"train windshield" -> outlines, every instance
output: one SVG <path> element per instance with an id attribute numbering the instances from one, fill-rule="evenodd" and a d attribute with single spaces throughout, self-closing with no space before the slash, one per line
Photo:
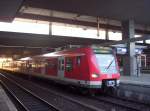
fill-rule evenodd
<path id="1" fill-rule="evenodd" d="M 117 71 L 117 67 L 115 58 L 113 54 L 96 54 L 96 59 L 98 60 L 96 60 L 100 70 L 101 70 L 102 74 L 103 73 L 111 74 L 119 72 Z"/>

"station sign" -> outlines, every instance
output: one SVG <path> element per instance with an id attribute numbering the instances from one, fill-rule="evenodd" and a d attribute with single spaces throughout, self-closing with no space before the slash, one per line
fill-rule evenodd
<path id="1" fill-rule="evenodd" d="M 123 48 L 119 47 L 120 48 L 116 48 L 116 52 L 117 54 L 121 54 L 122 55 L 127 54 L 127 48 Z M 135 54 L 142 54 L 143 50 L 144 49 L 136 48 L 135 50 Z"/>

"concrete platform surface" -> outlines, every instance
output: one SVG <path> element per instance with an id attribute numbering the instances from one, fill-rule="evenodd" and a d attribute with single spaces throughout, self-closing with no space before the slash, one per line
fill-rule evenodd
<path id="1" fill-rule="evenodd" d="M 16 108 L 7 95 L 1 85 L 0 86 L 0 111 L 17 111 L 17 109 Z"/>
<path id="2" fill-rule="evenodd" d="M 138 77 L 136 76 L 125 76 L 121 75 L 120 82 L 124 84 L 132 84 L 137 85 L 150 86 L 150 74 L 140 74 L 142 75 Z"/>

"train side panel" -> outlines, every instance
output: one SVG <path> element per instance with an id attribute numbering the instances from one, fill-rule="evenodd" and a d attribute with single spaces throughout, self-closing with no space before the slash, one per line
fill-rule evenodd
<path id="1" fill-rule="evenodd" d="M 52 56 L 45 58 L 43 57 L 39 59 L 35 58 L 34 59 L 33 61 L 27 62 L 28 65 L 26 66 L 29 68 L 26 68 L 27 73 L 34 73 L 34 75 L 37 75 L 41 77 L 48 78 L 52 79 L 59 82 L 72 85 L 76 85 L 81 87 L 92 88 L 102 88 L 103 82 L 103 81 L 108 80 L 106 81 L 113 80 L 119 80 L 120 75 L 119 72 L 120 71 L 113 72 L 113 69 L 112 72 L 107 73 L 107 71 L 103 71 L 100 67 L 99 64 L 102 64 L 103 59 L 99 60 L 96 58 L 96 54 L 94 53 L 92 48 L 88 47 L 85 48 L 82 48 L 72 49 L 64 51 L 61 51 L 56 54 L 60 56 L 50 57 Z M 109 63 L 111 66 L 111 61 L 113 62 L 115 61 L 116 67 L 118 71 L 118 67 L 116 57 L 114 61 L 110 60 L 113 58 L 110 53 L 109 60 L 110 59 L 107 64 L 108 66 L 104 69 L 107 70 L 109 69 L 111 71 L 109 68 Z M 30 66 L 29 64 L 32 64 L 33 67 L 28 67 Z M 103 60 L 106 61 L 107 61 L 107 59 Z M 103 57 L 105 58 L 105 54 Z M 115 55 L 112 54 L 112 55 L 113 56 Z"/>

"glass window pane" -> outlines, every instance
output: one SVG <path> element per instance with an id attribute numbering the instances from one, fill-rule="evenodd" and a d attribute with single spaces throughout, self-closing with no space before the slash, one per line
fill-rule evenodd
<path id="1" fill-rule="evenodd" d="M 68 72 L 73 70 L 73 60 L 70 58 L 66 58 L 66 68 L 65 68 L 67 72 L 68 70 Z"/>
<path id="2" fill-rule="evenodd" d="M 115 58 L 112 54 L 96 54 L 96 60 L 100 70 L 102 73 L 111 74 L 109 73 L 113 74 L 111 73 L 117 73 L 118 71 L 117 70 Z"/>

